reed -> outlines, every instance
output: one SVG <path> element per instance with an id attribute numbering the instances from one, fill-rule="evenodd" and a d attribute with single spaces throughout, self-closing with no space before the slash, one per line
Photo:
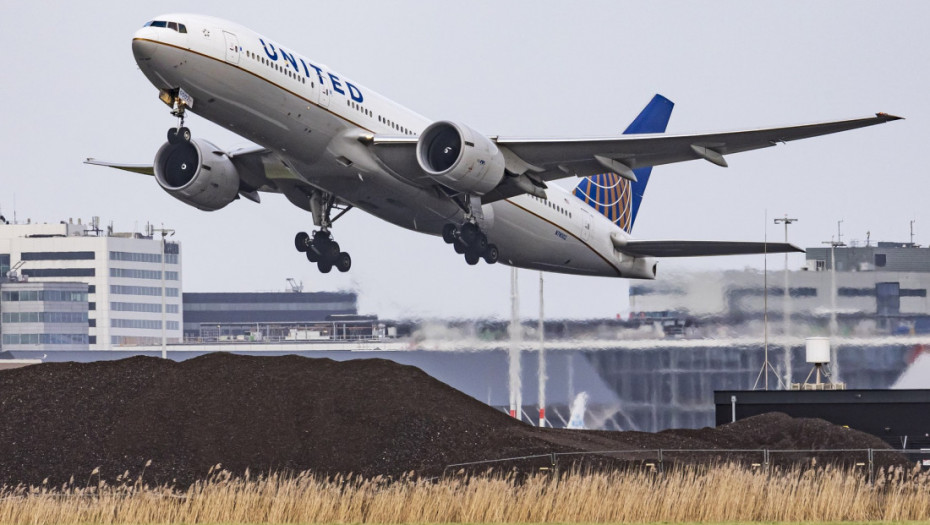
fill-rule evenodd
<path id="1" fill-rule="evenodd" d="M 307 473 L 291 476 L 277 474 L 235 477 L 218 468 L 205 480 L 183 490 L 146 486 L 138 479 L 111 486 L 100 480 L 82 486 L 67 482 L 64 486 L 3 487 L 0 491 L 0 524 L 34 524 L 313 523 L 576 523 L 875 521 L 930 520 L 930 477 L 917 471 L 881 472 L 871 484 L 862 473 L 835 468 L 807 469 L 795 468 L 771 472 L 755 472 L 732 464 L 715 467 L 681 467 L 660 475 L 652 471 L 542 473 L 526 476 L 489 474 L 473 476 L 457 475 L 428 481 L 409 476 L 399 480 L 366 479 L 350 476 L 328 478 Z"/>

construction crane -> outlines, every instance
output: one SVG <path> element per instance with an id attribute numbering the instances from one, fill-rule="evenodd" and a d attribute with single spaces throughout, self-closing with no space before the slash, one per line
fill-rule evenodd
<path id="1" fill-rule="evenodd" d="M 291 292 L 296 293 L 301 293 L 303 290 L 303 286 L 302 281 L 298 281 L 293 278 L 286 278 L 290 293 Z"/>

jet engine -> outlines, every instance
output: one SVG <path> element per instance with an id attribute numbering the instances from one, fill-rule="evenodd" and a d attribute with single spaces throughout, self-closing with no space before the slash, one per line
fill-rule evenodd
<path id="1" fill-rule="evenodd" d="M 169 194 L 185 203 L 205 211 L 214 211 L 224 207 L 237 198 L 240 183 L 240 179 L 236 168 L 224 152 L 208 141 L 196 137 L 188 141 L 181 140 L 176 143 L 165 143 L 157 152 L 154 164 L 155 177 L 159 185 Z"/>
<path id="2" fill-rule="evenodd" d="M 434 180 L 454 190 L 477 195 L 482 195 L 494 189 L 504 177 L 505 163 L 503 155 L 494 143 L 483 135 L 462 124 L 448 121 L 437 121 L 426 128 L 417 143 L 417 159 L 421 168 Z"/>

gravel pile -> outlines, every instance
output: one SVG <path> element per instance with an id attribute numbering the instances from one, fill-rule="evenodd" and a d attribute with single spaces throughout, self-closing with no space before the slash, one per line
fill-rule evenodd
<path id="1" fill-rule="evenodd" d="M 881 439 L 819 420 L 791 418 L 780 413 L 760 416 L 715 429 L 665 431 L 657 433 L 538 429 L 521 423 L 411 367 L 376 358 L 341 362 L 292 356 L 258 357 L 216 353 L 181 362 L 144 357 L 92 363 L 49 363 L 0 372 L 0 485 L 37 484 L 48 478 L 51 485 L 59 485 L 73 476 L 80 485 L 98 467 L 100 478 L 112 481 L 128 470 L 132 479 L 143 473 L 146 483 L 184 485 L 204 477 L 216 463 L 235 473 L 285 471 L 399 476 L 411 470 L 423 475 L 437 475 L 448 464 L 541 453 L 614 449 L 803 448 L 889 448 Z"/>

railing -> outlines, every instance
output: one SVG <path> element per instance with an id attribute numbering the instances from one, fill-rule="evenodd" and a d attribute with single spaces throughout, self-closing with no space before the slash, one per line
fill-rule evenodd
<path id="1" fill-rule="evenodd" d="M 742 463 L 754 469 L 760 468 L 768 472 L 775 466 L 793 466 L 842 465 L 848 468 L 865 470 L 869 482 L 874 481 L 877 468 L 920 464 L 923 470 L 930 468 L 930 450 L 867 449 L 629 449 L 537 454 L 450 464 L 443 469 L 443 476 L 455 470 L 472 470 L 483 467 L 493 468 L 506 465 L 513 468 L 523 466 L 538 470 L 558 471 L 567 461 L 570 466 L 577 466 L 590 459 L 618 461 L 628 466 L 637 466 L 653 470 L 662 475 L 670 464 L 711 465 L 727 462 Z"/>

